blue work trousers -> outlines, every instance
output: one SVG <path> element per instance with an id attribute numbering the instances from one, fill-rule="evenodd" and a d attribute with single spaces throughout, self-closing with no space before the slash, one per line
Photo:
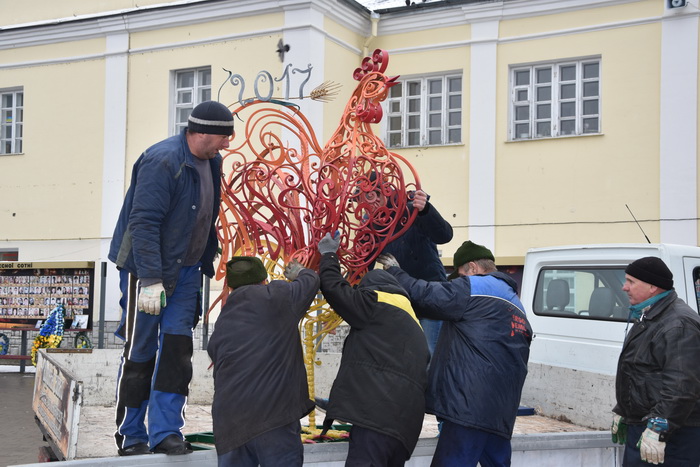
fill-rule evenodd
<path id="1" fill-rule="evenodd" d="M 437 343 L 441 328 L 442 324 L 442 320 L 436 320 L 425 318 L 419 318 L 420 324 L 423 329 L 428 345 L 429 351 L 431 356 L 433 355 L 435 347 Z"/>
<path id="2" fill-rule="evenodd" d="M 157 316 L 137 310 L 138 280 L 124 270 L 120 270 L 120 277 L 122 320 L 115 334 L 125 341 L 118 377 L 115 439 L 119 448 L 123 449 L 138 443 L 148 443 L 152 450 L 166 437 L 172 434 L 182 437 L 181 431 L 185 423 L 184 414 L 192 372 L 192 357 L 193 353 L 192 334 L 201 312 L 201 292 L 202 274 L 199 265 L 182 268 L 173 294 L 167 298 L 167 303 Z M 148 430 L 144 424 L 148 412 Z"/>

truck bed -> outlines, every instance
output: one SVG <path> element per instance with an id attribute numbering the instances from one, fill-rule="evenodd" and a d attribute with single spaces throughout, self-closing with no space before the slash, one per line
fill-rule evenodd
<path id="1" fill-rule="evenodd" d="M 115 428 L 114 422 L 115 416 L 113 406 L 83 406 L 81 413 L 81 423 L 90 428 L 80 431 L 79 443 L 82 447 L 81 452 L 82 458 L 92 458 L 116 456 L 116 448 L 113 435 Z M 514 435 L 592 431 L 590 429 L 569 423 L 538 415 L 517 416 Z M 188 405 L 186 414 L 187 418 L 186 425 L 183 431 L 185 435 L 212 431 L 211 405 Z M 438 425 L 434 415 L 426 414 L 420 438 L 425 439 L 435 438 L 438 433 Z M 316 410 L 316 421 L 319 425 L 323 420 L 324 416 L 323 412 Z M 302 420 L 302 425 L 308 426 L 308 416 Z"/>

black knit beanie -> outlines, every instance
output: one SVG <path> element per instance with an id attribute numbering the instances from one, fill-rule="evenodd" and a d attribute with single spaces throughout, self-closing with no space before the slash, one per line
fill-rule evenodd
<path id="1" fill-rule="evenodd" d="M 192 111 L 188 119 L 188 130 L 194 132 L 207 134 L 224 135 L 232 135 L 234 122 L 232 112 L 224 105 L 215 101 L 205 101 L 196 106 Z"/>
<path id="2" fill-rule="evenodd" d="M 644 257 L 629 264 L 626 269 L 625 273 L 641 281 L 658 287 L 665 290 L 669 290 L 673 288 L 673 274 L 663 261 L 657 257 Z"/>
<path id="3" fill-rule="evenodd" d="M 458 248 L 453 257 L 453 262 L 454 272 L 447 278 L 453 279 L 459 276 L 458 269 L 459 267 L 472 261 L 483 259 L 489 259 L 495 262 L 495 258 L 490 250 L 484 246 L 474 243 L 471 241 L 466 241 Z"/>
<path id="4" fill-rule="evenodd" d="M 226 275 L 226 281 L 228 286 L 234 289 L 241 286 L 261 283 L 268 277 L 268 273 L 260 259 L 256 257 L 240 256 L 236 256 L 227 262 Z"/>

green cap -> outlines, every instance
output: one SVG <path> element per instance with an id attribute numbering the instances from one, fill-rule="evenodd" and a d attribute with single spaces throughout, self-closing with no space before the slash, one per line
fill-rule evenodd
<path id="1" fill-rule="evenodd" d="M 495 262 L 495 258 L 489 249 L 481 245 L 479 245 L 471 241 L 465 241 L 456 251 L 453 257 L 453 262 L 454 272 L 447 278 L 451 280 L 459 276 L 458 269 L 459 267 L 472 261 L 483 259 L 489 259 Z"/>
<path id="2" fill-rule="evenodd" d="M 241 256 L 231 258 L 227 263 L 226 274 L 226 279 L 227 285 L 231 288 L 236 288 L 246 285 L 262 283 L 268 277 L 268 273 L 261 260 L 257 257 Z"/>

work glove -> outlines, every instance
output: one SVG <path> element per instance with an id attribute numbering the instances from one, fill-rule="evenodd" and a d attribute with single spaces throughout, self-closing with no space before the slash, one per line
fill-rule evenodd
<path id="1" fill-rule="evenodd" d="M 394 256 L 389 253 L 383 253 L 377 257 L 377 262 L 381 264 L 385 270 L 393 266 L 400 267 L 399 263 Z"/>
<path id="2" fill-rule="evenodd" d="M 655 464 L 664 464 L 664 459 L 666 442 L 658 440 L 661 434 L 649 428 L 646 428 L 636 446 L 640 449 L 641 460 L 648 463 Z"/>
<path id="3" fill-rule="evenodd" d="M 162 283 L 158 282 L 148 286 L 141 287 L 137 302 L 139 311 L 154 315 L 159 315 L 162 307 L 163 309 L 166 305 L 166 294 Z"/>
<path id="4" fill-rule="evenodd" d="M 284 267 L 284 275 L 286 279 L 290 281 L 294 281 L 298 276 L 300 272 L 305 267 L 296 259 L 294 259 Z"/>
<path id="5" fill-rule="evenodd" d="M 340 241 L 340 234 L 337 230 L 333 238 L 330 233 L 326 233 L 326 235 L 319 241 L 318 246 L 318 250 L 321 255 L 328 253 L 336 253 L 339 247 Z"/>
<path id="6" fill-rule="evenodd" d="M 611 429 L 612 441 L 621 445 L 625 445 L 626 441 L 627 431 L 627 425 L 624 420 L 620 415 L 613 413 L 613 419 Z"/>

